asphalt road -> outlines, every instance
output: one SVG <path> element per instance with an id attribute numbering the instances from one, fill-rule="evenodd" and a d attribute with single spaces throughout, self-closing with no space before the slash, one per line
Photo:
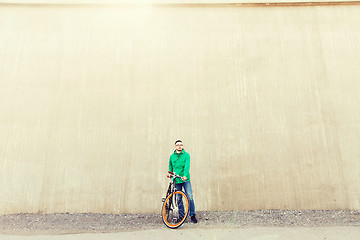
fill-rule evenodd
<path id="1" fill-rule="evenodd" d="M 166 240 L 170 239 L 175 240 L 179 239 L 194 240 L 200 240 L 204 239 L 209 240 L 266 240 L 323 240 L 349 240 L 360 239 L 360 227 L 319 227 L 315 228 L 297 227 L 254 227 L 238 228 L 234 229 L 230 228 L 188 228 L 184 227 L 176 230 L 165 229 L 167 228 L 135 231 L 129 231 L 114 233 L 94 233 L 78 234 L 56 235 L 0 235 L 0 240 L 94 240 L 101 239 L 112 240 L 125 239 L 140 240 L 144 239 L 151 240 Z"/>

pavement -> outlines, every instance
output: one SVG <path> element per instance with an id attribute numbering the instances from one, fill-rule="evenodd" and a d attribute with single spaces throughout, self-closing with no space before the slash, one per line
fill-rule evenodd
<path id="1" fill-rule="evenodd" d="M 305 240 L 353 240 L 360 239 L 360 227 L 318 227 L 314 228 L 308 227 L 257 227 L 235 228 L 188 228 L 184 226 L 174 230 L 164 228 L 154 229 L 148 230 L 130 231 L 111 233 L 91 233 L 79 234 L 53 235 L 8 235 L 0 234 L 0 240 L 97 240 L 101 239 L 112 240 L 127 239 L 136 240 L 140 240 L 144 239 L 149 240 L 169 240 L 167 239 L 175 240 L 179 239 L 194 240 L 239 240 L 237 239 L 246 240 Z"/>

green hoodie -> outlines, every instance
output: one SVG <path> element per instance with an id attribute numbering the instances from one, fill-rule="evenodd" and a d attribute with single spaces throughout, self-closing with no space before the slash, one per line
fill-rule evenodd
<path id="1" fill-rule="evenodd" d="M 188 178 L 187 179 L 186 181 L 190 181 L 190 172 L 189 174 L 190 166 L 190 156 L 184 149 L 178 154 L 175 149 L 174 153 L 170 156 L 169 165 L 169 171 L 174 172 L 178 175 L 182 177 L 184 176 Z M 179 178 L 176 179 L 176 184 L 182 183 L 185 181 L 183 181 Z"/>

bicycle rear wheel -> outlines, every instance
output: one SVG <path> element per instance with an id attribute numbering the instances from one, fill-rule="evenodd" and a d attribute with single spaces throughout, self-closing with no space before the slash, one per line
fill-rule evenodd
<path id="1" fill-rule="evenodd" d="M 165 225 L 168 227 L 173 229 L 181 226 L 185 221 L 189 213 L 189 202 L 187 197 L 185 193 L 181 191 L 175 191 L 175 192 L 169 195 L 165 200 L 162 207 L 162 219 Z"/>

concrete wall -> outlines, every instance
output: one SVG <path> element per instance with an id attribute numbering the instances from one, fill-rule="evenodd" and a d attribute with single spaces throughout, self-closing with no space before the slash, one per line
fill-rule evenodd
<path id="1" fill-rule="evenodd" d="M 108 4 L 169 4 L 227 4 L 232 3 L 238 4 L 245 3 L 264 3 L 268 4 L 277 3 L 330 3 L 340 3 L 344 5 L 352 4 L 360 2 L 359 0 L 297 0 L 272 0 L 268 1 L 260 0 L 0 0 L 0 3 L 21 4 L 72 4 L 101 4 L 99 5 Z"/>
<path id="2" fill-rule="evenodd" d="M 256 8 L 226 7 L 94 6 L 0 5 L 0 185 L 0 213 L 37 212 L 97 212 L 112 213 L 159 212 L 168 181 L 165 176 L 169 157 L 175 138 L 184 139 L 185 148 L 191 155 L 191 175 L 197 210 L 270 209 L 360 209 L 360 80 L 360 43 L 359 6 Z"/>

